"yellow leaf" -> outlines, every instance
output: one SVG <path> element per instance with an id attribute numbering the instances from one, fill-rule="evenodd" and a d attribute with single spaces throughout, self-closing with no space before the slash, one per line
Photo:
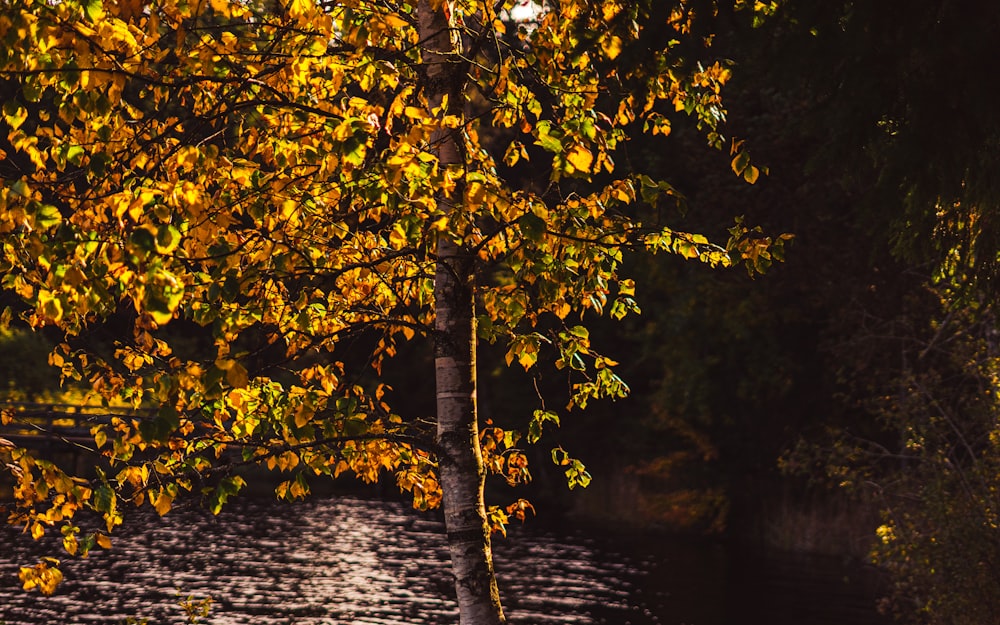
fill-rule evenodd
<path id="1" fill-rule="evenodd" d="M 281 201 L 280 210 L 281 217 L 289 222 L 289 225 L 294 225 L 298 223 L 297 215 L 298 215 L 300 208 L 298 202 L 291 199 L 287 199 L 282 202 Z"/>
<path id="2" fill-rule="evenodd" d="M 178 149 L 175 157 L 177 166 L 183 171 L 193 171 L 198 165 L 200 154 L 198 147 L 186 146 Z"/>
<path id="3" fill-rule="evenodd" d="M 61 571 L 57 567 L 59 561 L 52 558 L 46 558 L 41 562 L 32 567 L 20 567 L 19 578 L 22 583 L 24 590 L 30 590 L 37 587 L 41 593 L 47 595 L 53 594 L 56 588 L 63 578 Z"/>
<path id="4" fill-rule="evenodd" d="M 299 458 L 297 454 L 291 451 L 288 451 L 277 457 L 277 465 L 280 471 L 289 471 L 295 468 L 299 463 Z"/>
<path id="5" fill-rule="evenodd" d="M 77 553 L 79 545 L 78 541 L 75 535 L 69 534 L 63 537 L 63 546 L 67 553 L 71 555 L 75 555 Z"/>
<path id="6" fill-rule="evenodd" d="M 566 156 L 567 161 L 578 171 L 585 172 L 589 172 L 593 159 L 593 155 L 588 149 L 583 146 L 578 144 L 573 147 Z"/>
<path id="7" fill-rule="evenodd" d="M 466 193 L 467 195 L 466 208 L 471 209 L 477 208 L 482 205 L 486 197 L 486 188 L 480 181 L 473 181 L 468 184 Z"/>
<path id="8" fill-rule="evenodd" d="M 413 106 L 406 106 L 404 110 L 404 116 L 416 122 L 421 121 L 427 118 L 426 111 L 422 108 L 417 107 Z"/>
<path id="9" fill-rule="evenodd" d="M 405 247 L 408 243 L 406 234 L 401 224 L 397 223 L 394 227 L 389 236 L 389 243 L 394 250 L 399 250 Z"/>
<path id="10" fill-rule="evenodd" d="M 633 109 L 634 100 L 634 96 L 630 95 L 625 99 L 621 101 L 615 118 L 615 123 L 619 125 L 624 125 L 633 121 L 635 117 Z"/>
<path id="11" fill-rule="evenodd" d="M 278 499 L 289 499 L 289 489 L 292 481 L 284 481 L 277 485 L 275 489 L 275 494 Z"/>
<path id="12" fill-rule="evenodd" d="M 152 502 L 155 509 L 160 516 L 165 515 L 172 507 L 173 496 L 168 493 L 166 489 L 161 489 L 153 502 Z"/>
<path id="13" fill-rule="evenodd" d="M 238 411 L 242 410 L 246 402 L 245 392 L 235 389 L 230 391 L 226 397 L 229 406 Z"/>
<path id="14" fill-rule="evenodd" d="M 228 0 L 210 0 L 213 11 L 223 16 L 230 16 L 231 7 L 231 2 Z"/>
<path id="15" fill-rule="evenodd" d="M 312 409 L 304 405 L 298 408 L 294 416 L 294 421 L 297 427 L 301 428 L 308 424 L 314 413 Z"/>
<path id="16" fill-rule="evenodd" d="M 95 536 L 95 540 L 100 547 L 104 549 L 110 549 L 112 545 L 110 537 L 106 535 L 98 532 Z"/>
<path id="17" fill-rule="evenodd" d="M 22 106 L 21 106 L 12 102 L 4 105 L 4 118 L 13 131 L 21 126 L 28 118 L 28 111 Z"/>
<path id="18" fill-rule="evenodd" d="M 43 290 L 39 292 L 39 298 L 38 311 L 41 318 L 53 323 L 57 323 L 62 319 L 63 313 L 62 305 L 59 299 L 54 298 L 50 292 Z"/>
<path id="19" fill-rule="evenodd" d="M 629 203 L 635 199 L 635 193 L 634 189 L 630 183 L 626 181 L 620 181 L 612 190 L 612 197 L 622 202 Z"/>
<path id="20" fill-rule="evenodd" d="M 235 361 L 233 365 L 227 372 L 226 375 L 227 382 L 234 388 L 244 388 L 248 386 L 249 380 L 247 370 L 242 365 Z"/>
<path id="21" fill-rule="evenodd" d="M 601 40 L 601 45 L 609 60 L 613 60 L 621 53 L 622 41 L 619 36 L 606 36 Z"/>
<path id="22" fill-rule="evenodd" d="M 338 477 L 345 471 L 349 470 L 349 466 L 347 462 L 343 460 L 339 460 L 334 469 L 334 476 Z"/>
<path id="23" fill-rule="evenodd" d="M 409 23 L 398 15 L 394 13 L 390 13 L 385 16 L 385 22 L 389 27 L 399 29 L 407 27 Z"/>
<path id="24" fill-rule="evenodd" d="M 529 370 L 537 361 L 538 356 L 536 347 L 531 344 L 525 344 L 522 351 L 518 355 L 518 362 L 523 366 L 525 370 Z"/>
<path id="25" fill-rule="evenodd" d="M 291 17 L 296 18 L 304 17 L 309 14 L 313 4 L 307 0 L 291 0 L 288 6 L 288 12 Z"/>

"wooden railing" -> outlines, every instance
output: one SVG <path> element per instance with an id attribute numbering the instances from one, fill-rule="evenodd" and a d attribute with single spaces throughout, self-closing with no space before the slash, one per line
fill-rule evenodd
<path id="1" fill-rule="evenodd" d="M 0 424 L 0 437 L 9 441 L 16 446 L 37 449 L 50 449 L 58 447 L 89 447 L 93 445 L 92 428 L 99 424 L 109 424 L 114 417 L 125 418 L 149 418 L 147 413 L 128 409 L 55 403 L 5 402 L 0 401 L 0 410 L 4 414 Z"/>

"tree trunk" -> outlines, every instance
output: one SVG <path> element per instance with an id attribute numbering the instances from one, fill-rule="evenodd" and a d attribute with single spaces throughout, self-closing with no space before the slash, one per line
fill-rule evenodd
<path id="1" fill-rule="evenodd" d="M 439 461 L 439 476 L 442 489 L 447 537 L 455 580 L 462 625 L 491 625 L 505 623 L 493 567 L 490 533 L 486 519 L 483 490 L 485 474 L 478 433 L 476 394 L 476 344 L 474 319 L 472 263 L 453 242 L 443 237 L 437 248 L 438 258 L 435 277 L 436 321 L 435 365 L 437 393 L 437 436 L 441 454 Z"/>
<path id="2" fill-rule="evenodd" d="M 438 240 L 434 290 L 436 315 L 435 328 L 435 362 L 437 418 L 437 441 L 440 448 L 439 469 L 447 536 L 462 625 L 496 625 L 506 623 L 501 605 L 493 567 L 490 533 L 486 518 L 483 492 L 485 475 L 478 432 L 474 287 L 474 257 L 443 232 Z M 426 71 L 427 98 L 432 107 L 440 106 L 447 94 L 451 111 L 461 110 L 461 70 L 450 34 L 447 2 L 423 0 L 418 4 L 419 34 L 424 46 L 423 60 Z M 431 141 L 442 166 L 461 163 L 462 159 L 454 131 L 442 131 Z M 446 214 L 455 208 L 449 199 L 441 197 L 438 201 Z"/>

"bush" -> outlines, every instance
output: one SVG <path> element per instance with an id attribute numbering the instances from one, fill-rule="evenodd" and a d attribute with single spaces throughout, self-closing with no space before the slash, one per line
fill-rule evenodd
<path id="1" fill-rule="evenodd" d="M 846 430 L 836 431 L 820 460 L 829 476 L 847 488 L 869 488 L 880 503 L 882 519 L 872 551 L 872 559 L 892 575 L 891 591 L 881 607 L 904 622 L 932 625 L 976 625 L 1000 622 L 1000 333 L 992 310 L 975 302 L 951 305 L 946 294 L 932 289 L 909 302 L 900 315 L 869 326 L 870 333 L 852 347 L 853 352 L 843 360 L 851 367 L 847 396 L 870 415 L 879 428 L 864 436 Z M 801 454 L 787 464 L 809 467 Z"/>

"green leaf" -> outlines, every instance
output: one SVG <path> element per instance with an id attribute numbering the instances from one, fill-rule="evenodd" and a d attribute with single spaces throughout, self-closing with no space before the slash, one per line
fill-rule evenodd
<path id="1" fill-rule="evenodd" d="M 246 483 L 244 479 L 238 476 L 223 478 L 220 482 L 217 487 L 213 490 L 208 503 L 208 507 L 211 512 L 216 515 L 220 513 L 222 508 L 229 499 L 239 493 Z"/>
<path id="2" fill-rule="evenodd" d="M 343 150 L 343 160 L 348 163 L 356 167 L 363 166 L 367 152 L 367 145 L 353 136 L 345 142 Z"/>
<path id="3" fill-rule="evenodd" d="M 546 224 L 544 220 L 532 213 L 527 213 L 518 218 L 518 225 L 520 226 L 521 232 L 524 236 L 533 241 L 540 241 L 544 235 L 546 230 Z"/>
<path id="4" fill-rule="evenodd" d="M 93 22 L 99 21 L 104 15 L 103 5 L 101 0 L 84 0 L 83 7 L 85 15 Z"/>
<path id="5" fill-rule="evenodd" d="M 553 463 L 560 466 L 563 466 L 568 464 L 570 460 L 568 453 L 561 447 L 553 448 L 551 452 Z"/>
<path id="6" fill-rule="evenodd" d="M 146 228 L 139 228 L 132 232 L 129 239 L 132 246 L 140 251 L 151 252 L 156 248 L 155 234 Z"/>
<path id="7" fill-rule="evenodd" d="M 156 268 L 149 275 L 146 282 L 145 297 L 143 302 L 144 310 L 150 314 L 158 325 L 164 325 L 171 320 L 184 295 L 184 287 L 174 275 L 161 268 Z M 153 240 L 151 234 L 149 240 Z"/>
<path id="8" fill-rule="evenodd" d="M 540 146 L 547 151 L 554 153 L 560 153 L 563 148 L 562 142 L 558 135 L 561 135 L 561 132 L 552 128 L 551 123 L 547 120 L 542 120 L 536 125 L 537 133 L 537 139 L 536 144 Z"/>
<path id="9" fill-rule="evenodd" d="M 30 196 L 31 192 L 30 188 L 24 179 L 19 179 L 11 184 L 10 189 L 10 193 L 22 197 L 26 198 Z"/>
<path id="10" fill-rule="evenodd" d="M 362 419 L 350 418 L 345 420 L 344 425 L 344 433 L 348 436 L 361 436 L 367 433 L 369 429 L 369 424 Z"/>
<path id="11" fill-rule="evenodd" d="M 35 216 L 35 224 L 37 228 L 44 229 L 51 228 L 60 224 L 63 218 L 58 209 L 54 206 L 46 204 L 38 204 L 36 208 Z"/>
<path id="12" fill-rule="evenodd" d="M 537 420 L 533 419 L 529 422 L 528 430 L 527 439 L 529 443 L 533 444 L 537 442 L 541 437 L 542 431 L 541 424 Z"/>
<path id="13" fill-rule="evenodd" d="M 36 103 L 40 101 L 45 90 L 45 85 L 33 77 L 28 77 L 23 81 L 22 91 L 27 101 L 32 103 Z"/>
<path id="14" fill-rule="evenodd" d="M 179 415 L 175 408 L 168 406 L 164 406 L 159 411 L 155 418 L 142 421 L 139 424 L 139 432 L 143 439 L 148 442 L 166 442 L 179 425 Z"/>
<path id="15" fill-rule="evenodd" d="M 592 479 L 591 475 L 585 469 L 583 463 L 576 459 L 572 459 L 569 467 L 565 472 L 570 490 L 578 486 L 585 488 L 591 483 Z"/>
<path id="16" fill-rule="evenodd" d="M 28 113 L 26 109 L 14 100 L 9 100 L 4 103 L 2 108 L 3 114 L 5 120 L 12 130 L 19 128 L 27 119 Z"/>
<path id="17" fill-rule="evenodd" d="M 91 504 L 96 512 L 103 513 L 115 513 L 117 498 L 115 493 L 107 483 L 102 483 L 95 489 L 91 500 Z"/>
<path id="18" fill-rule="evenodd" d="M 544 422 L 552 422 L 558 427 L 560 423 L 558 415 L 554 412 L 542 410 L 536 410 L 529 424 L 527 439 L 530 444 L 537 443 L 541 436 Z"/>
<path id="19" fill-rule="evenodd" d="M 527 153 L 522 143 L 518 141 L 512 141 L 506 150 L 503 159 L 506 164 L 512 167 L 522 158 L 527 159 Z"/>
<path id="20" fill-rule="evenodd" d="M 86 153 L 84 147 L 77 145 L 68 145 L 65 151 L 65 157 L 67 161 L 74 165 L 79 166 L 82 162 L 83 157 Z"/>
<path id="21" fill-rule="evenodd" d="M 173 252 L 177 247 L 181 239 L 181 234 L 173 225 L 165 224 L 158 228 L 155 239 L 155 247 L 157 252 L 161 254 L 168 254 Z"/>
<path id="22" fill-rule="evenodd" d="M 337 411 L 347 415 L 352 415 L 356 413 L 358 405 L 357 399 L 353 397 L 342 397 L 337 399 L 335 403 Z"/>
<path id="23" fill-rule="evenodd" d="M 107 154 L 103 152 L 99 152 L 92 155 L 88 164 L 88 168 L 93 175 L 97 177 L 103 177 L 107 172 L 108 167 L 114 160 Z"/>

